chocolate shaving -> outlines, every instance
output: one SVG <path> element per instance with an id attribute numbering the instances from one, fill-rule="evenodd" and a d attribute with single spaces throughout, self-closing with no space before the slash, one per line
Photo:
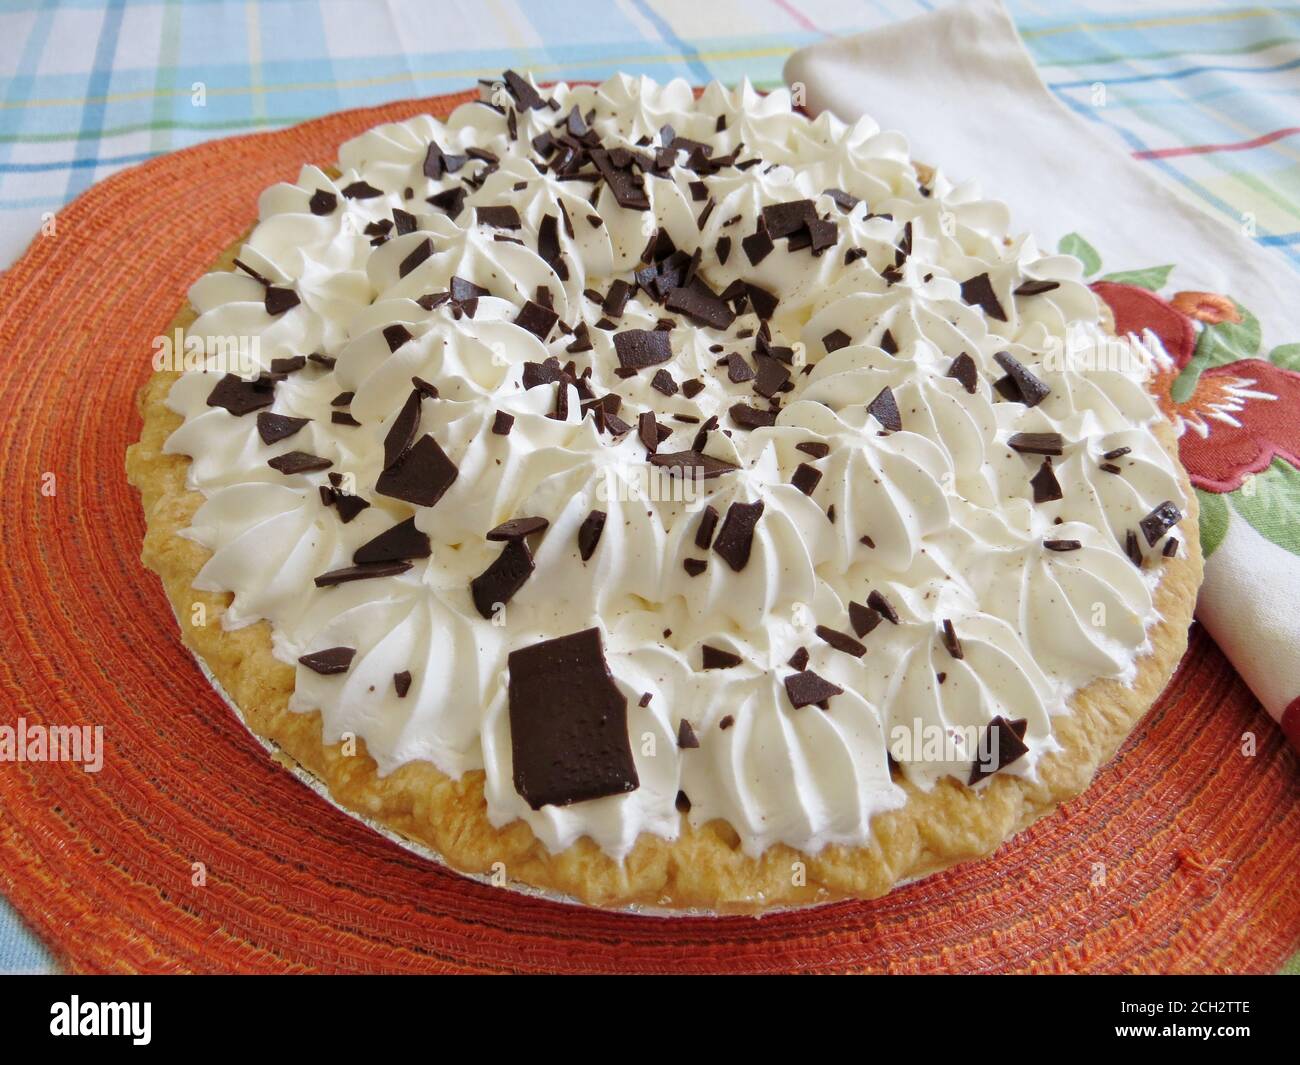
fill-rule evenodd
<path id="1" fill-rule="evenodd" d="M 749 504 L 736 502 L 731 503 L 713 545 L 713 551 L 723 558 L 734 572 L 741 572 L 749 562 L 755 530 L 764 510 L 764 502 L 760 500 Z"/>
<path id="2" fill-rule="evenodd" d="M 1055 281 L 1041 280 L 1027 280 L 1018 286 L 1014 291 L 1014 295 L 1018 297 L 1025 297 L 1037 295 L 1052 291 L 1060 287 L 1060 283 Z"/>
<path id="3" fill-rule="evenodd" d="M 824 625 L 818 625 L 815 629 L 815 634 L 832 647 L 837 650 L 856 658 L 860 658 L 866 654 L 866 647 L 856 639 L 848 634 Z"/>
<path id="4" fill-rule="evenodd" d="M 584 520 L 579 528 L 577 537 L 580 556 L 584 563 L 591 558 L 601 538 L 607 519 L 606 511 L 592 510 Z"/>
<path id="5" fill-rule="evenodd" d="M 655 330 L 633 329 L 614 334 L 613 340 L 620 365 L 626 368 L 636 370 L 668 361 L 672 358 L 671 343 L 668 330 Z"/>
<path id="6" fill-rule="evenodd" d="M 403 259 L 398 268 L 399 278 L 404 278 L 420 265 L 431 257 L 433 253 L 433 244 L 431 239 L 426 237 Z"/>
<path id="7" fill-rule="evenodd" d="M 333 465 L 332 461 L 315 455 L 300 451 L 292 451 L 268 460 L 268 465 L 287 476 L 302 473 L 315 472 L 329 468 Z"/>
<path id="8" fill-rule="evenodd" d="M 322 216 L 331 214 L 337 208 L 337 197 L 334 193 L 319 189 L 314 192 L 309 201 L 309 208 L 312 214 Z"/>
<path id="9" fill-rule="evenodd" d="M 849 335 L 842 330 L 836 329 L 822 337 L 823 346 L 828 354 L 847 346 L 851 343 L 851 339 Z"/>
<path id="10" fill-rule="evenodd" d="M 1005 397 L 1022 403 L 1028 407 L 1035 407 L 1050 394 L 1050 388 L 1017 360 L 1007 352 L 1001 351 L 994 354 L 994 359 L 1008 376 L 998 382 L 999 392 Z"/>
<path id="11" fill-rule="evenodd" d="M 1153 546 L 1164 534 L 1181 520 L 1182 515 L 1179 509 L 1170 501 L 1163 501 L 1138 523 L 1149 547 Z"/>
<path id="12" fill-rule="evenodd" d="M 961 283 L 961 297 L 967 304 L 981 307 L 988 316 L 997 320 L 1007 322 L 1006 314 L 995 293 L 988 272 L 972 277 Z"/>
<path id="13" fill-rule="evenodd" d="M 319 675 L 332 675 L 346 673 L 356 652 L 355 648 L 336 646 L 300 656 L 297 661 Z"/>
<path id="14" fill-rule="evenodd" d="M 397 323 L 385 327 L 381 332 L 389 348 L 390 354 L 412 339 L 412 335 L 405 325 Z"/>
<path id="15" fill-rule="evenodd" d="M 544 342 L 559 318 L 555 311 L 532 300 L 528 300 L 513 321 L 514 324 L 528 331 Z"/>
<path id="16" fill-rule="evenodd" d="M 547 519 L 540 517 L 527 517 L 508 520 L 498 525 L 485 534 L 485 538 L 490 541 L 505 542 L 523 539 L 528 536 L 545 531 L 549 524 Z"/>
<path id="17" fill-rule="evenodd" d="M 784 677 L 785 689 L 794 709 L 800 709 L 809 705 L 822 703 L 834 696 L 842 693 L 843 689 L 828 681 L 810 670 L 804 670 Z"/>
<path id="18" fill-rule="evenodd" d="M 1040 504 L 1063 499 L 1063 493 L 1052 467 L 1051 458 L 1047 457 L 1043 462 L 1039 470 L 1031 480 L 1034 503 Z"/>
<path id="19" fill-rule="evenodd" d="M 398 575 L 412 568 L 410 561 L 395 561 L 393 562 L 378 562 L 351 566 L 327 572 L 314 578 L 314 582 L 317 587 L 328 587 L 359 580 L 379 578 Z"/>
<path id="20" fill-rule="evenodd" d="M 851 601 L 848 610 L 851 626 L 858 637 L 863 637 L 875 629 L 883 620 L 880 612 L 874 608 Z"/>
<path id="21" fill-rule="evenodd" d="M 398 460 L 382 472 L 376 483 L 375 490 L 378 494 L 406 501 L 418 506 L 434 506 L 456 479 L 458 471 L 456 466 L 432 437 L 426 434 L 404 452 Z"/>
<path id="22" fill-rule="evenodd" d="M 705 643 L 702 647 L 702 666 L 704 670 L 732 668 L 741 664 L 743 660 L 740 655 L 714 647 Z"/>
<path id="23" fill-rule="evenodd" d="M 867 605 L 891 623 L 896 625 L 900 623 L 900 617 L 895 609 L 883 593 L 878 590 L 872 590 L 867 597 Z"/>
<path id="24" fill-rule="evenodd" d="M 523 539 L 509 541 L 498 556 L 483 573 L 473 579 L 470 584 L 471 595 L 475 606 L 482 617 L 492 620 L 496 606 L 506 604 L 522 587 L 535 568 L 531 552 Z"/>
<path id="25" fill-rule="evenodd" d="M 383 196 L 383 191 L 362 180 L 358 180 L 350 184 L 341 190 L 344 197 L 351 199 L 368 199 Z"/>
<path id="26" fill-rule="evenodd" d="M 701 453 L 695 450 L 669 453 L 657 453 L 649 457 L 650 465 L 668 469 L 670 473 L 691 471 L 693 476 L 697 476 L 703 479 L 710 479 L 735 471 L 738 467 L 728 462 Z"/>
<path id="27" fill-rule="evenodd" d="M 300 299 L 297 293 L 292 289 L 272 286 L 267 288 L 264 297 L 264 307 L 267 314 L 273 316 L 278 316 L 299 305 Z"/>
<path id="28" fill-rule="evenodd" d="M 384 470 L 388 469 L 395 465 L 413 443 L 418 430 L 423 395 L 419 389 L 413 389 L 389 428 L 384 441 Z"/>
<path id="29" fill-rule="evenodd" d="M 963 649 L 952 622 L 950 619 L 943 619 L 941 636 L 945 647 L 952 658 L 960 660 L 964 658 Z"/>
<path id="30" fill-rule="evenodd" d="M 886 385 L 867 407 L 867 413 L 876 418 L 885 430 L 900 431 L 902 427 L 901 416 L 892 389 Z"/>
<path id="31" fill-rule="evenodd" d="M 811 496 L 822 478 L 822 472 L 814 467 L 804 463 L 800 463 L 791 480 L 791 484 L 807 496 Z"/>
<path id="32" fill-rule="evenodd" d="M 1043 541 L 1043 545 L 1045 549 L 1056 552 L 1068 552 L 1078 550 L 1082 547 L 1081 541 L 1071 539 L 1052 539 Z"/>
<path id="33" fill-rule="evenodd" d="M 1018 453 L 1051 456 L 1061 456 L 1063 452 L 1063 439 L 1059 433 L 1042 432 L 1038 433 L 1015 433 L 1007 441 L 1009 447 Z"/>
<path id="34" fill-rule="evenodd" d="M 208 406 L 225 408 L 233 416 L 240 416 L 271 406 L 274 401 L 274 379 L 259 378 L 252 381 L 243 381 L 236 374 L 225 374 L 209 394 L 206 402 Z"/>
<path id="35" fill-rule="evenodd" d="M 699 749 L 700 743 L 697 734 L 688 720 L 683 717 L 680 721 L 677 739 L 677 746 L 681 749 Z"/>
<path id="36" fill-rule="evenodd" d="M 289 437 L 301 430 L 312 419 L 279 415 L 268 412 L 261 412 L 257 418 L 257 427 L 259 435 L 264 443 L 268 445 Z"/>
<path id="37" fill-rule="evenodd" d="M 353 553 L 352 560 L 356 565 L 426 558 L 432 554 L 429 536 L 416 527 L 414 516 L 399 523 L 357 548 Z"/>
<path id="38" fill-rule="evenodd" d="M 412 674 L 408 671 L 404 671 L 393 674 L 394 688 L 398 698 L 405 698 L 409 691 L 412 681 Z"/>
<path id="39" fill-rule="evenodd" d="M 967 783 L 972 786 L 1016 761 L 1029 751 L 1023 740 L 1027 724 L 1026 720 L 1011 722 L 1000 716 L 995 716 L 984 731 L 980 741 L 979 758 L 974 762 Z"/>

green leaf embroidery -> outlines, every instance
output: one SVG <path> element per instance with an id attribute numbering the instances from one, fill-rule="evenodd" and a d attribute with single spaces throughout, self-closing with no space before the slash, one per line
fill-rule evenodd
<path id="1" fill-rule="evenodd" d="M 1222 365 L 1242 359 L 1254 357 L 1258 354 L 1261 340 L 1261 329 L 1257 318 L 1234 300 L 1234 304 L 1243 321 L 1235 323 L 1227 322 L 1206 325 L 1199 336 L 1192 364 L 1201 363 L 1201 369 Z"/>
<path id="2" fill-rule="evenodd" d="M 1300 513 L 1300 471 L 1279 457 L 1265 470 L 1246 480 L 1241 488 L 1230 495 L 1232 508 L 1262 536 L 1286 550 L 1300 556 L 1300 527 L 1294 517 Z"/>
<path id="3" fill-rule="evenodd" d="M 1270 352 L 1269 361 L 1285 369 L 1300 372 L 1300 342 L 1276 347 Z"/>
<path id="4" fill-rule="evenodd" d="M 1229 510 L 1223 495 L 1196 489 L 1199 500 L 1199 523 L 1201 547 L 1204 557 L 1208 559 L 1219 546 L 1226 535 L 1230 518 Z"/>
<path id="5" fill-rule="evenodd" d="M 1090 276 L 1098 272 L 1101 267 L 1101 258 L 1098 252 L 1078 233 L 1071 233 L 1062 237 L 1058 245 L 1058 251 L 1075 256 L 1083 263 L 1085 276 Z"/>
<path id="6" fill-rule="evenodd" d="M 1174 266 L 1171 264 L 1138 270 L 1122 271 L 1105 275 L 1100 279 L 1105 281 L 1131 285 L 1144 288 L 1153 291 L 1159 291 L 1165 285 Z"/>
<path id="7" fill-rule="evenodd" d="M 1171 386 L 1171 396 L 1178 404 L 1189 399 L 1202 372 L 1209 368 L 1257 356 L 1261 340 L 1261 328 L 1257 318 L 1237 302 L 1232 300 L 1242 320 L 1236 323 L 1228 322 L 1204 325 L 1201 329 L 1193 356 Z"/>

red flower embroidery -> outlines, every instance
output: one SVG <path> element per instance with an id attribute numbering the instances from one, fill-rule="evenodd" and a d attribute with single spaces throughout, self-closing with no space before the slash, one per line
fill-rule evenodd
<path id="1" fill-rule="evenodd" d="M 1300 374 L 1253 357 L 1204 370 L 1199 377 L 1191 395 L 1183 402 L 1174 401 L 1170 388 L 1194 353 L 1197 335 L 1191 319 L 1172 304 L 1144 289 L 1111 282 L 1096 282 L 1092 287 L 1114 312 L 1117 334 L 1132 333 L 1142 338 L 1148 330 L 1160 340 L 1165 352 L 1151 385 L 1161 409 L 1173 423 L 1180 440 L 1180 455 L 1195 487 L 1220 494 L 1238 489 L 1247 476 L 1265 470 L 1277 455 L 1300 468 Z M 1200 293 L 1179 295 L 1214 298 L 1197 300 L 1197 307 L 1206 313 L 1221 311 L 1223 297 Z"/>

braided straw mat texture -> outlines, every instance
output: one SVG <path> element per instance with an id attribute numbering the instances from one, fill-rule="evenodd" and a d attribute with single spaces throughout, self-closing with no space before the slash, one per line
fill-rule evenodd
<path id="1" fill-rule="evenodd" d="M 122 453 L 140 434 L 134 393 L 150 374 L 151 341 L 171 320 L 189 285 L 253 219 L 260 189 L 295 176 L 302 161 L 332 161 L 339 142 L 371 126 L 426 110 L 443 115 L 471 93 L 331 115 L 291 129 L 202 144 L 109 177 L 59 213 L 55 224 L 0 281 L 0 481 L 6 492 L 0 539 L 0 723 L 103 725 L 105 764 L 97 775 L 69 763 L 0 763 L 0 888 L 66 966 L 78 971 L 458 971 L 751 972 L 774 971 L 1276 971 L 1300 940 L 1300 766 L 1212 641 L 1196 629 L 1187 657 L 1168 689 L 1087 793 L 1036 824 L 990 859 L 963 865 L 869 903 L 849 902 L 763 918 L 658 918 L 574 908 L 473 882 L 410 854 L 334 808 L 278 767 L 213 692 L 185 650 L 159 583 L 138 561 L 144 525 L 137 495 L 125 482 Z M 1257 734 L 1254 757 L 1242 756 L 1244 733 Z M 194 887 L 195 863 L 202 863 L 207 882 Z"/>

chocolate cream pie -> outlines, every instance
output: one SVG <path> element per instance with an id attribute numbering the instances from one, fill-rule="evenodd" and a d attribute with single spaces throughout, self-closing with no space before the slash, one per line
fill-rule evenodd
<path id="1" fill-rule="evenodd" d="M 143 434 L 127 458 L 149 520 L 143 558 L 162 578 L 186 639 L 254 730 L 321 781 L 345 808 L 432 850 L 453 867 L 599 904 L 749 911 L 871 895 L 992 849 L 1086 785 L 1163 689 L 1183 650 L 1200 571 L 1194 497 L 1144 379 L 1160 352 L 1116 340 L 1077 263 L 1011 233 L 1006 207 L 913 162 L 900 134 L 792 111 L 790 95 L 617 76 L 598 86 L 539 86 L 511 71 L 443 121 L 424 115 L 371 130 L 340 146 L 337 162 L 262 193 L 257 224 L 194 286 L 176 323 L 203 351 L 197 366 L 158 371 L 142 392 Z"/>

